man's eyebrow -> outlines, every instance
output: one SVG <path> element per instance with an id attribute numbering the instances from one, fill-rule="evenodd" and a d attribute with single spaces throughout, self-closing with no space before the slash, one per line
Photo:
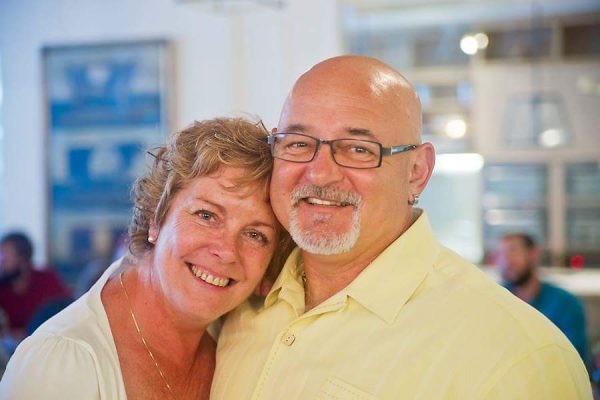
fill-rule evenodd
<path id="1" fill-rule="evenodd" d="M 377 139 L 377 138 L 369 129 L 355 128 L 347 128 L 346 131 L 352 135 L 356 135 L 367 136 L 373 139 Z"/>
<path id="2" fill-rule="evenodd" d="M 284 132 L 299 132 L 301 133 L 306 131 L 307 129 L 305 125 L 299 124 L 293 124 L 285 127 Z"/>
<path id="3" fill-rule="evenodd" d="M 366 136 L 371 139 L 378 140 L 377 136 L 372 133 L 369 129 L 359 128 L 353 128 L 349 127 L 344 129 L 344 131 L 351 135 L 362 136 Z M 301 124 L 293 124 L 286 126 L 283 132 L 292 132 L 305 133 L 309 130 L 305 125 Z"/>

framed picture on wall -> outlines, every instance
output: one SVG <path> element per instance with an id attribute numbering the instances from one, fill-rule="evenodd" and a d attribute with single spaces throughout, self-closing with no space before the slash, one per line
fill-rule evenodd
<path id="1" fill-rule="evenodd" d="M 146 150 L 163 141 L 168 129 L 167 88 L 168 84 L 169 46 L 165 40 L 44 47 L 42 51 L 47 128 L 48 198 L 48 227 L 49 259 L 68 282 L 74 285 L 80 273 L 94 263 L 109 263 L 113 255 L 115 243 L 126 232 L 131 214 L 130 188 L 133 182 L 143 172 L 146 165 Z"/>

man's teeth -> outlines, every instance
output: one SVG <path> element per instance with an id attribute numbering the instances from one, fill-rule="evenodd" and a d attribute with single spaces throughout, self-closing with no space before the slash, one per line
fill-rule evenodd
<path id="1" fill-rule="evenodd" d="M 229 283 L 230 279 L 226 278 L 221 278 L 215 277 L 206 272 L 199 269 L 195 265 L 191 265 L 191 270 L 194 275 L 204 281 L 215 286 L 222 287 L 226 287 Z"/>
<path id="2" fill-rule="evenodd" d="M 310 204 L 316 205 L 335 206 L 345 206 L 349 205 L 348 203 L 344 202 L 339 202 L 326 200 L 312 197 L 309 197 L 305 200 Z"/>

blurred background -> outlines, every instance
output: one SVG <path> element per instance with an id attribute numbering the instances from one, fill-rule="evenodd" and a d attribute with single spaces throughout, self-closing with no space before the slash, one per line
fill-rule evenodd
<path id="1" fill-rule="evenodd" d="M 331 56 L 348 53 L 375 56 L 390 64 L 415 84 L 423 104 L 423 139 L 435 143 L 438 155 L 435 173 L 421 200 L 441 241 L 494 276 L 494 252 L 499 238 L 507 232 L 523 231 L 533 235 L 542 247 L 545 277 L 576 294 L 586 305 L 590 338 L 597 343 L 600 336 L 600 0 L 467 0 L 461 1 L 423 0 L 1 0 L 0 5 L 0 233 L 19 229 L 33 238 L 35 265 L 52 265 L 73 291 L 85 270 L 96 264 L 106 267 L 120 244 L 129 219 L 128 187 L 149 160 L 144 150 L 193 121 L 223 115 L 260 115 L 269 129 L 276 125 L 281 104 L 295 79 L 313 64 Z"/>

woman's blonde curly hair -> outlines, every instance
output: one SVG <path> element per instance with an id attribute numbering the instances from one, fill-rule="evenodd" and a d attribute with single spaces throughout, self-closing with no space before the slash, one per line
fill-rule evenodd
<path id="1" fill-rule="evenodd" d="M 149 230 L 152 225 L 160 227 L 163 222 L 175 194 L 190 181 L 195 178 L 209 175 L 224 167 L 244 168 L 249 172 L 238 181 L 238 186 L 256 182 L 264 184 L 266 192 L 269 183 L 273 162 L 266 139 L 268 132 L 261 121 L 253 122 L 240 118 L 217 118 L 194 123 L 188 127 L 169 136 L 166 144 L 153 149 L 154 162 L 145 175 L 136 180 L 132 188 L 133 214 L 129 229 L 130 242 L 129 247 L 130 253 L 136 258 L 145 254 L 155 246 L 147 240 Z M 278 244 L 269 268 L 270 276 L 280 270 L 293 246 L 289 235 L 282 227 L 278 225 Z"/>

